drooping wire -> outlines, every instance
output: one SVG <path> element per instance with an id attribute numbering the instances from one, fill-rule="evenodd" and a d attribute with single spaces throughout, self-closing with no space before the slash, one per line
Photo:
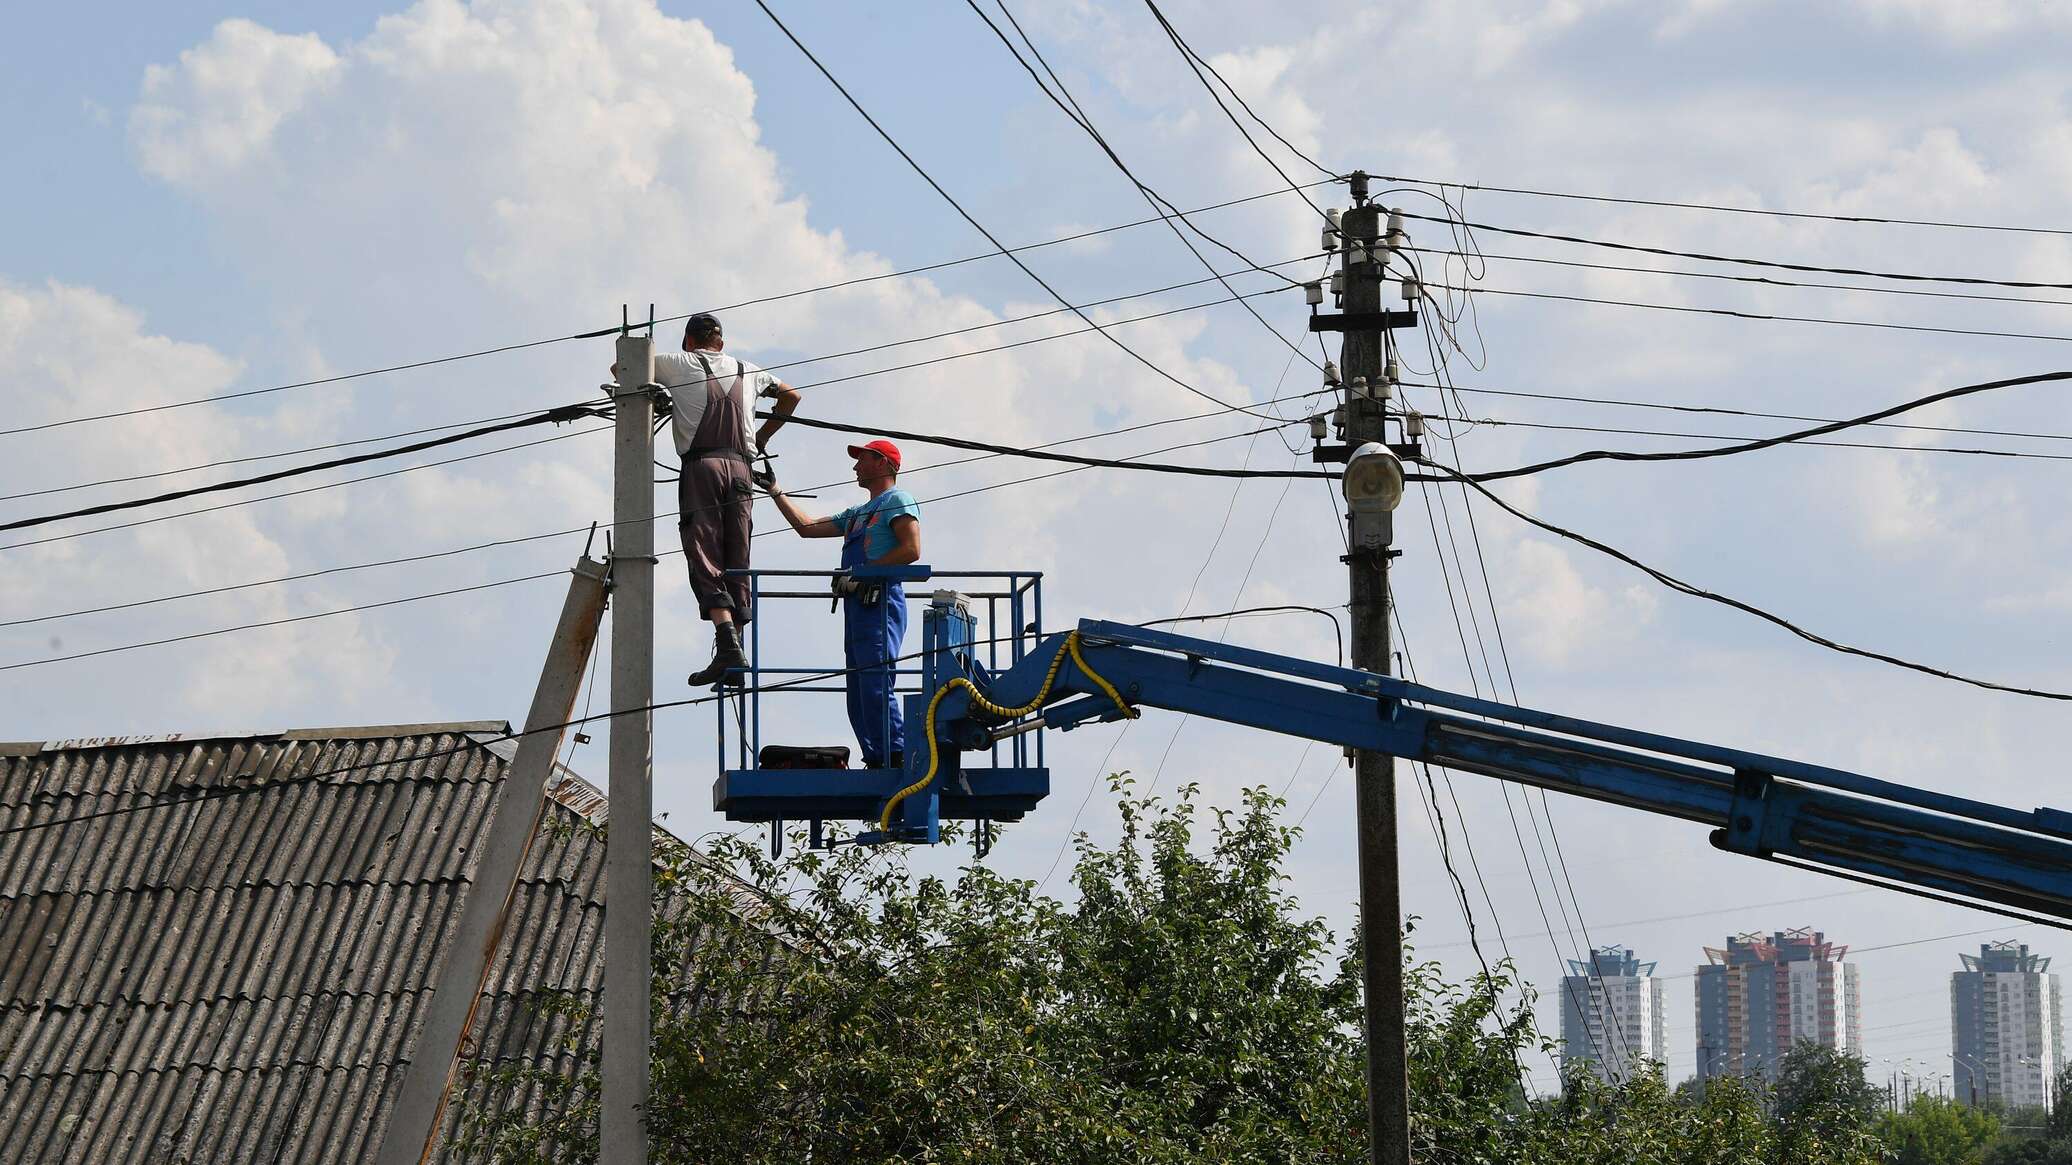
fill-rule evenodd
<path id="1" fill-rule="evenodd" d="M 388 566 L 408 564 L 581 533 L 589 527 L 577 526 L 569 528 L 488 541 L 444 550 L 343 565 L 241 583 L 168 594 L 131 601 L 0 621 L 1 628 L 108 612 L 297 581 L 329 575 Z M 1159 419 L 1045 442 L 1031 448 L 1042 449 L 1116 436 L 1170 425 L 1225 416 L 1222 410 Z M 914 466 L 904 471 L 904 477 L 1001 458 L 1002 454 L 987 453 L 971 457 Z M 1313 392 L 1282 397 L 1265 403 L 1269 406 L 1317 395 Z M 845 484 L 848 479 L 804 487 L 808 492 Z M 671 511 L 657 516 L 657 520 L 684 515 Z"/>
<path id="2" fill-rule="evenodd" d="M 1782 434 L 1707 449 L 1668 451 L 1591 450 L 1511 469 L 1464 474 L 1442 466 L 1436 467 L 1449 477 L 1478 484 L 1535 474 L 1580 463 L 1602 460 L 1634 462 L 1696 460 L 1741 454 L 1817 437 L 1868 424 L 1943 401 L 2013 387 L 2072 380 L 2072 372 L 2051 372 L 1963 385 L 1904 401 L 1851 419 L 1834 421 Z"/>
<path id="3" fill-rule="evenodd" d="M 756 4 L 856 112 L 926 183 L 968 223 L 1046 292 L 1064 306 L 1071 303 L 1018 255 L 1007 249 L 994 234 L 969 212 L 876 120 L 818 58 L 777 15 L 765 0 L 755 0 Z M 1231 411 L 1244 412 L 1266 419 L 1272 419 L 1247 407 L 1226 402 L 1181 379 L 1129 346 L 1083 311 L 1074 308 L 1074 313 L 1121 351 L 1173 385 Z"/>
<path id="4" fill-rule="evenodd" d="M 396 457 L 471 440 L 478 437 L 543 424 L 563 424 L 600 415 L 600 410 L 594 405 L 574 403 L 516 419 L 414 442 L 406 445 L 341 457 L 230 481 L 221 482 L 139 498 L 79 508 L 70 511 L 0 522 L 0 531 L 24 529 L 70 519 L 145 507 L 202 495 L 239 489 L 317 472 Z"/>
<path id="5" fill-rule="evenodd" d="M 1899 225 L 1979 231 L 2072 236 L 2072 229 L 1859 215 L 1845 215 L 1661 199 L 1568 192 L 1500 185 L 1386 175 L 1375 175 L 1383 181 L 1474 190 L 1545 198 L 1692 210 L 1855 224 Z"/>
<path id="6" fill-rule="evenodd" d="M 1541 530 L 1592 549 L 1627 564 L 1670 589 L 1738 610 L 1781 628 L 1799 638 L 1837 652 L 1883 662 L 1893 666 L 1987 690 L 2051 700 L 2072 702 L 2072 693 L 2030 688 L 1967 676 L 1875 650 L 1852 646 L 1815 633 L 1785 618 L 1741 600 L 1688 583 L 1607 544 L 1532 515 L 1509 503 L 1473 477 L 1439 467 L 1440 471 L 1468 484 L 1505 512 Z"/>
<path id="7" fill-rule="evenodd" d="M 0 665 L 0 671 L 40 666 L 251 630 L 284 625 L 330 616 L 399 605 L 405 603 L 532 581 L 561 573 L 551 571 L 448 590 L 252 623 L 243 624 L 88 651 L 23 660 Z M 941 502 L 1031 483 L 1086 470 L 1093 466 L 1078 465 L 1059 471 L 972 488 L 923 500 L 929 502 Z M 1256 435 L 1256 431 L 1246 431 L 1151 451 L 1142 456 L 1151 456 Z M 761 530 L 752 536 L 758 538 L 779 532 L 775 530 Z M 678 551 L 661 551 L 657 557 L 668 557 L 682 552 Z M 674 515 L 657 515 L 657 520 Z M 564 532 L 576 533 L 587 527 Z"/>
<path id="8" fill-rule="evenodd" d="M 572 341 L 601 338 L 620 333 L 621 328 L 616 326 L 367 369 L 338 375 L 97 414 L 79 416 L 0 430 L 0 436 L 6 436 L 344 382 Z M 685 321 L 693 314 L 723 312 L 848 288 L 857 285 L 912 276 L 1018 253 L 1067 244 L 1111 233 L 1133 229 L 1161 221 L 1151 217 L 1088 230 L 1007 249 L 984 252 L 955 259 L 759 296 L 730 304 L 710 306 L 653 320 L 656 326 Z M 1277 189 L 1191 209 L 1184 213 L 1196 215 L 1285 195 L 1286 189 Z M 1328 181 L 1308 184 L 1305 190 L 1328 184 Z"/>
<path id="9" fill-rule="evenodd" d="M 1260 158 L 1266 162 L 1291 190 L 1295 190 L 1320 218 L 1328 222 L 1328 216 L 1259 144 L 1242 122 L 1231 110 L 1215 87 L 1202 72 L 1203 63 L 1187 44 L 1153 0 L 1145 0 L 1146 5 L 1192 72 L 1224 115 Z M 1304 160 L 1320 171 L 1325 169 L 1304 156 Z M 1285 145 L 1286 141 L 1276 131 L 1273 135 Z"/>
<path id="10" fill-rule="evenodd" d="M 2027 289 L 2072 290 L 2072 283 L 2060 282 L 2011 280 L 1986 277 L 1936 275 L 1797 263 L 1740 256 L 1727 256 L 1508 227 L 1462 219 L 1459 224 L 1474 230 L 1637 253 L 1809 273 L 1832 274 L 1913 282 L 1925 282 Z M 1404 217 L 1443 224 L 1449 220 L 1404 211 Z"/>
<path id="11" fill-rule="evenodd" d="M 1780 322 L 1930 334 L 2052 342 L 2072 342 L 2072 335 L 1901 323 L 1836 317 L 1791 315 L 1747 310 L 1658 303 L 1643 301 L 1483 286 L 1472 289 L 1475 293 L 1550 301 L 1609 306 L 1761 322 Z M 1445 290 L 1467 292 L 1468 288 L 1439 284 L 1435 286 Z"/>

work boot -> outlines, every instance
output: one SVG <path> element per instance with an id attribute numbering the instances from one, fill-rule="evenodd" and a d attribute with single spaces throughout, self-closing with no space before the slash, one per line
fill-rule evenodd
<path id="1" fill-rule="evenodd" d="M 714 656 L 706 667 L 690 675 L 687 680 L 691 687 L 700 687 L 722 683 L 728 672 L 743 668 L 746 662 L 738 627 L 732 622 L 714 624 L 715 633 Z"/>

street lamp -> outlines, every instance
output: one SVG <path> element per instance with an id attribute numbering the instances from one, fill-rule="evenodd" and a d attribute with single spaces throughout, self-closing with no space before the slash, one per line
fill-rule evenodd
<path id="1" fill-rule="evenodd" d="M 1404 469 L 1398 456 L 1382 442 L 1366 442 L 1352 452 L 1341 480 L 1341 487 L 1351 512 L 1354 549 L 1379 550 L 1392 542 L 1392 512 L 1401 503 L 1404 487 Z"/>
<path id="2" fill-rule="evenodd" d="M 1975 1110 L 1978 1106 L 1978 1081 L 1984 1070 L 1977 1060 L 1959 1053 L 1951 1053 L 1949 1058 L 1967 1071 L 1970 1084 L 1969 1105 Z"/>

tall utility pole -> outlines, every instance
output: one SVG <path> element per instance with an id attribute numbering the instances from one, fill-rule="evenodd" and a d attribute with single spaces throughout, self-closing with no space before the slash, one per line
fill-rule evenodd
<path id="1" fill-rule="evenodd" d="M 1364 937 L 1363 979 L 1370 1156 L 1373 1165 L 1409 1165 L 1409 1122 L 1394 757 L 1362 749 L 1354 757 L 1361 918 Z M 1390 321 L 1382 312 L 1381 211 L 1368 203 L 1367 175 L 1357 172 L 1350 177 L 1353 206 L 1342 215 L 1344 293 L 1341 358 L 1346 442 L 1350 450 L 1385 441 L 1385 339 Z M 1389 628 L 1388 562 L 1393 555 L 1387 513 L 1365 522 L 1349 514 L 1351 537 L 1346 559 L 1350 570 L 1351 662 L 1354 667 L 1385 674 L 1392 671 Z"/>
<path id="2" fill-rule="evenodd" d="M 610 557 L 612 600 L 609 771 L 600 1143 L 602 1165 L 647 1165 L 648 1141 L 644 1121 L 649 1085 L 652 884 L 652 759 L 654 535 L 652 336 L 621 334 L 616 344 L 614 549 Z"/>

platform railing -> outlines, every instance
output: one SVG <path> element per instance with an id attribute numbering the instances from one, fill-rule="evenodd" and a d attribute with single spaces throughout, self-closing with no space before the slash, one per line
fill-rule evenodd
<path id="1" fill-rule="evenodd" d="M 832 598 L 831 581 L 839 575 L 905 587 L 909 608 L 908 631 L 894 668 L 896 698 L 919 692 L 923 668 L 919 659 L 922 612 L 937 590 L 953 590 L 965 598 L 980 621 L 976 641 L 980 662 L 995 675 L 1027 656 L 1041 638 L 1043 625 L 1041 571 L 938 570 L 924 564 L 891 567 L 865 566 L 848 570 L 752 569 L 727 572 L 748 579 L 754 617 L 746 626 L 744 645 L 748 666 L 715 702 L 717 763 L 720 771 L 758 769 L 765 737 L 764 696 L 845 694 L 845 654 L 838 634 L 829 645 L 836 663 L 819 665 L 767 662 L 761 633 L 772 617 L 764 603 L 827 602 Z M 1044 734 L 1038 731 L 995 742 L 987 755 L 991 766 L 1040 767 L 1044 765 Z M 798 682 L 804 677 L 826 677 L 818 682 Z M 805 585 L 809 579 L 820 583 L 816 590 Z"/>

